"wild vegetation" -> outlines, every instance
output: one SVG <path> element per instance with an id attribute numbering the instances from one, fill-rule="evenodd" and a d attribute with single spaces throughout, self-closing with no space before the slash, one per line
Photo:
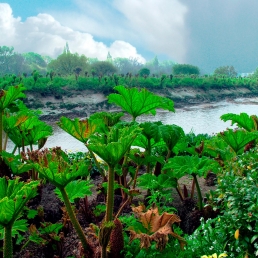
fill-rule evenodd
<path id="1" fill-rule="evenodd" d="M 0 49 L 0 86 L 1 90 L 13 85 L 22 83 L 26 88 L 26 93 L 30 93 L 34 94 L 35 101 L 29 103 L 26 99 L 25 101 L 30 107 L 37 108 L 43 108 L 45 104 L 38 98 L 45 97 L 53 97 L 60 101 L 59 105 L 70 110 L 76 107 L 76 103 L 69 103 L 62 102 L 63 97 L 70 97 L 78 92 L 90 90 L 96 92 L 100 92 L 106 95 L 113 93 L 114 86 L 123 85 L 130 87 L 145 88 L 156 93 L 160 92 L 164 95 L 176 102 L 188 102 L 188 98 L 182 99 L 172 95 L 171 91 L 181 89 L 185 91 L 189 88 L 197 91 L 194 102 L 207 101 L 216 101 L 222 98 L 248 97 L 257 96 L 258 92 L 257 87 L 258 83 L 257 78 L 257 71 L 247 77 L 237 76 L 237 71 L 231 66 L 226 66 L 218 67 L 212 75 L 203 75 L 200 68 L 189 64 L 175 64 L 172 60 L 164 61 L 159 61 L 156 55 L 151 61 L 144 64 L 139 63 L 137 59 L 129 58 L 114 58 L 108 53 L 106 61 L 100 61 L 95 58 L 88 58 L 83 55 L 75 53 L 71 53 L 67 44 L 64 49 L 63 53 L 54 59 L 31 52 L 22 54 L 16 53 L 12 47 L 2 46 Z M 55 109 L 57 107 L 47 103 Z"/>
<path id="2" fill-rule="evenodd" d="M 147 113 L 155 115 L 157 107 L 174 113 L 174 104 L 172 100 L 156 95 L 148 90 L 118 85 L 107 98 L 109 102 L 121 108 L 122 112 L 98 112 L 85 119 L 62 117 L 58 123 L 59 127 L 85 145 L 85 153 L 67 153 L 60 148 L 45 149 L 44 144 L 52 132 L 52 128 L 40 120 L 37 112 L 27 109 L 21 100 L 25 97 L 23 85 L 13 86 L 7 85 L 0 95 L 0 107 L 2 114 L 0 121 L 1 133 L 0 208 L 0 237 L 3 244 L 3 258 L 18 257 L 165 257 L 227 257 L 250 258 L 258 256 L 258 190 L 258 164 L 257 160 L 258 117 L 245 114 L 224 114 L 221 119 L 236 125 L 236 130 L 229 129 L 214 136 L 185 134 L 182 128 L 176 125 L 166 125 L 159 122 L 136 123 L 136 118 Z M 212 176 L 216 181 L 216 189 L 204 196 L 199 183 L 200 179 Z M 9 136 L 15 146 L 13 153 L 5 152 L 6 141 Z M 192 182 L 190 188 L 180 183 L 182 177 L 188 177 Z M 125 113 L 131 116 L 131 122 L 121 120 Z M 49 205 L 55 207 L 51 214 Z M 42 204 L 48 193 L 47 203 Z M 178 204 L 174 205 L 177 194 Z M 95 183 L 99 177 L 99 186 Z"/>

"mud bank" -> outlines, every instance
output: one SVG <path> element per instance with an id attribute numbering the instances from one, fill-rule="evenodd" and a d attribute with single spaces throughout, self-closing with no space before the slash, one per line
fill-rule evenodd
<path id="1" fill-rule="evenodd" d="M 82 118 L 87 117 L 93 113 L 100 111 L 114 111 L 119 110 L 118 107 L 109 104 L 107 100 L 107 95 L 101 92 L 86 90 L 84 91 L 69 91 L 69 94 L 65 95 L 60 98 L 57 98 L 53 96 L 42 96 L 39 94 L 35 94 L 27 93 L 27 97 L 25 100 L 26 105 L 30 108 L 35 109 L 42 110 L 41 119 L 45 121 L 57 121 L 62 116 L 73 118 L 78 117 Z M 242 98 L 249 98 L 258 96 L 258 92 L 254 92 L 246 88 L 237 88 L 216 90 L 212 89 L 208 90 L 203 90 L 199 88 L 183 87 L 172 89 L 167 88 L 153 91 L 156 94 L 169 98 L 174 101 L 175 108 L 182 108 L 187 106 L 222 101 L 220 100 Z"/>

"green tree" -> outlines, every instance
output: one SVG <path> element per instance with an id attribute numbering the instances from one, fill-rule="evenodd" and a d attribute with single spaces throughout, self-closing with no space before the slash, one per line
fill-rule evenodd
<path id="1" fill-rule="evenodd" d="M 1 47 L 0 45 L 0 69 L 2 74 L 7 73 L 9 72 L 10 68 L 10 62 L 11 58 L 14 54 L 14 48 L 12 47 L 3 46 Z"/>
<path id="2" fill-rule="evenodd" d="M 139 70 L 139 75 L 142 77 L 146 77 L 150 75 L 150 69 L 146 68 L 143 68 Z"/>
<path id="3" fill-rule="evenodd" d="M 41 72 L 46 72 L 47 64 L 46 60 L 40 55 L 36 53 L 33 52 L 23 53 L 22 55 L 24 58 L 27 66 L 29 66 L 30 70 L 39 70 Z"/>
<path id="4" fill-rule="evenodd" d="M 237 72 L 233 66 L 223 66 L 216 68 L 214 71 L 214 75 L 221 75 L 229 77 L 235 77 L 237 76 Z"/>
<path id="5" fill-rule="evenodd" d="M 185 75 L 189 75 L 193 74 L 198 75 L 200 74 L 200 69 L 196 66 L 195 66 L 188 64 L 176 64 L 172 67 L 172 71 L 174 75 L 178 75 L 182 74 Z"/>
<path id="6" fill-rule="evenodd" d="M 117 70 L 116 68 L 111 62 L 107 61 L 98 61 L 91 64 L 91 70 L 94 70 L 97 75 L 108 75 L 116 72 Z"/>
<path id="7" fill-rule="evenodd" d="M 77 53 L 73 54 L 68 51 L 64 51 L 62 54 L 57 57 L 57 59 L 51 61 L 48 65 L 48 70 L 52 70 L 56 72 L 58 74 L 65 75 L 69 75 L 74 74 L 74 70 L 79 67 L 84 71 L 88 70 L 89 64 L 88 65 L 88 60 L 85 55 L 81 55 L 81 56 Z"/>
<path id="8" fill-rule="evenodd" d="M 160 69 L 159 61 L 156 55 L 151 61 L 147 62 L 146 61 L 145 67 L 149 69 L 150 69 L 150 70 L 152 74 L 159 74 L 159 67 Z"/>
<path id="9" fill-rule="evenodd" d="M 3 46 L 1 47 L 0 45 L 0 74 L 20 74 L 25 71 L 28 72 L 28 67 L 26 67 L 25 61 L 22 55 L 14 52 L 14 48 L 12 47 Z"/>
<path id="10" fill-rule="evenodd" d="M 123 58 L 117 57 L 119 58 L 115 58 L 113 61 L 114 66 L 117 68 L 118 73 L 123 74 L 131 73 L 132 74 L 136 74 L 138 72 L 142 65 L 136 60 L 138 59 L 130 58 Z"/>

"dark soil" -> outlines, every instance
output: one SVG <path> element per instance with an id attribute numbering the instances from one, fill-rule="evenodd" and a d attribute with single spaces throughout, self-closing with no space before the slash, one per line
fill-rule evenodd
<path id="1" fill-rule="evenodd" d="M 57 198 L 53 191 L 55 187 L 48 183 L 39 189 L 40 195 L 28 203 L 30 209 L 38 209 L 38 215 L 33 219 L 28 222 L 39 227 L 41 222 L 47 221 L 53 223 L 59 222 L 64 224 L 63 230 L 60 234 L 60 242 L 51 239 L 49 236 L 45 238 L 50 241 L 44 245 L 40 245 L 30 242 L 28 244 L 23 250 L 19 251 L 25 242 L 25 241 L 19 246 L 15 246 L 14 251 L 14 258 L 48 258 L 53 257 L 57 258 L 74 257 L 78 258 L 83 256 L 83 250 L 77 235 L 69 219 L 66 215 L 63 203 Z M 98 216 L 93 215 L 93 211 L 97 204 L 104 204 L 105 200 L 105 196 L 94 191 L 93 195 L 87 199 L 80 200 L 76 204 L 77 217 L 88 238 L 91 246 L 95 253 L 94 256 L 84 256 L 87 257 L 92 257 L 96 258 L 100 257 L 101 250 L 97 239 L 92 228 L 90 226 L 90 222 L 99 225 L 104 217 L 104 213 Z M 194 199 L 187 198 L 182 202 L 174 190 L 173 195 L 174 200 L 172 204 L 177 210 L 177 212 L 181 219 L 180 226 L 185 233 L 191 234 L 199 226 L 201 217 L 205 215 L 196 208 L 197 201 L 195 195 Z M 215 188 L 214 183 L 214 175 L 210 174 L 206 180 L 199 178 L 200 185 L 202 190 L 203 196 L 210 190 Z M 185 177 L 180 180 L 180 186 L 185 185 L 190 193 L 192 183 L 191 178 Z M 120 195 L 115 195 L 114 211 L 117 212 L 121 204 L 122 198 Z M 123 214 L 128 214 L 132 212 L 129 204 L 123 209 Z M 138 205 L 138 201 L 143 201 L 144 196 L 143 194 L 135 200 L 133 204 Z M 94 182 L 96 186 L 101 182 L 101 177 L 96 177 Z M 211 216 L 215 216 L 214 214 L 210 214 Z"/>

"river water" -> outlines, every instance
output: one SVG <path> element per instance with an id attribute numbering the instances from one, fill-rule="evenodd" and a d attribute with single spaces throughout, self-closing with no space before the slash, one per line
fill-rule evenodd
<path id="1" fill-rule="evenodd" d="M 137 119 L 138 122 L 151 121 L 160 121 L 164 124 L 175 124 L 182 127 L 187 134 L 192 131 L 196 134 L 202 133 L 211 135 L 231 127 L 230 122 L 224 122 L 220 120 L 220 116 L 226 113 L 230 113 L 239 114 L 244 112 L 250 115 L 258 115 L 258 98 L 246 99 L 240 99 L 240 98 L 233 101 L 223 101 L 215 103 L 189 106 L 184 108 L 176 109 L 176 112 L 158 111 L 156 115 L 157 116 L 147 115 L 142 116 Z M 49 138 L 45 147 L 49 147 L 61 146 L 63 150 L 75 152 L 76 151 L 86 151 L 86 147 L 80 142 L 62 130 L 57 125 L 53 124 L 54 131 L 54 135 Z M 124 120 L 130 120 L 130 116 L 126 116 Z M 7 149 L 12 150 L 11 143 Z"/>

